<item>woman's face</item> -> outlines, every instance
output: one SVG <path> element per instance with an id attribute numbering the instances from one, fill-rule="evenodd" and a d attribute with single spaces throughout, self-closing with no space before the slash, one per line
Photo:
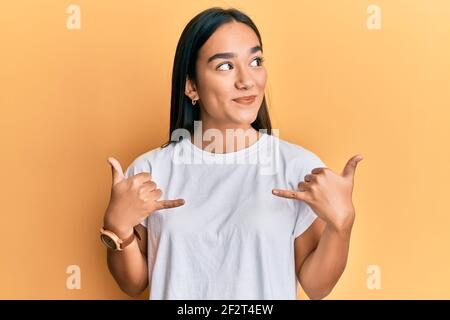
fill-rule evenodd
<path id="1" fill-rule="evenodd" d="M 197 75 L 197 84 L 186 83 L 186 94 L 191 98 L 199 99 L 198 104 L 201 108 L 202 127 L 214 127 L 219 129 L 234 128 L 248 129 L 255 120 L 263 100 L 267 75 L 266 70 L 262 62 L 262 54 L 258 38 L 253 29 L 244 24 L 233 21 L 220 26 L 200 49 L 196 65 Z M 249 104 L 242 104 L 232 100 L 240 97 L 256 95 L 253 102 Z"/>

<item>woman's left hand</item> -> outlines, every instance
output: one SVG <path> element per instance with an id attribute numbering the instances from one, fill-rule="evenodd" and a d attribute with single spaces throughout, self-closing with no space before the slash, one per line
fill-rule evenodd
<path id="1" fill-rule="evenodd" d="M 323 219 L 326 223 L 337 230 L 344 230 L 352 226 L 354 220 L 355 212 L 352 200 L 352 194 L 354 182 L 354 177 L 357 164 L 364 158 L 360 155 L 355 155 L 348 161 L 343 170 L 342 174 L 338 174 L 327 168 L 314 168 L 310 174 L 305 175 L 304 181 L 298 184 L 299 191 L 275 189 L 271 190 L 273 194 L 281 197 L 300 200 L 304 201 L 312 208 L 319 218 Z"/>

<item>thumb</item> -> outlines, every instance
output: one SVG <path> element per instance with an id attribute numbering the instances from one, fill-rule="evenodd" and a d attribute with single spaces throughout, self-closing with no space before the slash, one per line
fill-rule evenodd
<path id="1" fill-rule="evenodd" d="M 359 161 L 363 160 L 363 156 L 361 155 L 355 155 L 349 160 L 348 161 L 343 170 L 342 175 L 342 176 L 346 177 L 350 177 L 353 178 L 355 173 L 356 168 Z"/>
<path id="2" fill-rule="evenodd" d="M 107 162 L 111 165 L 112 173 L 113 185 L 114 185 L 120 182 L 125 179 L 122 168 L 119 162 L 115 158 L 111 157 L 110 156 L 107 160 Z"/>

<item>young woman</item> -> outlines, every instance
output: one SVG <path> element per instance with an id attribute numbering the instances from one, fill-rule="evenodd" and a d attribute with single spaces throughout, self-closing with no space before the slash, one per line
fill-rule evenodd
<path id="1" fill-rule="evenodd" d="M 104 216 L 102 239 L 108 247 L 107 260 L 109 269 L 122 290 L 135 298 L 149 286 L 150 299 L 296 299 L 297 280 L 311 299 L 322 299 L 331 292 L 345 268 L 355 211 L 352 202 L 353 179 L 357 162 L 363 158 L 359 155 L 350 158 L 341 175 L 334 173 L 313 152 L 274 136 L 264 95 L 267 75 L 263 62 L 263 46 L 258 29 L 247 15 L 235 9 L 211 8 L 200 13 L 187 24 L 178 43 L 173 67 L 169 141 L 164 145 L 138 156 L 124 173 L 118 161 L 111 157 L 107 160 L 112 165 L 113 182 L 110 202 Z"/>

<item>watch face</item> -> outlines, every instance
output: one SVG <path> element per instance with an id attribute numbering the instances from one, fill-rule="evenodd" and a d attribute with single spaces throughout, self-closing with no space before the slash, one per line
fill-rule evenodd
<path id="1" fill-rule="evenodd" d="M 108 236 L 104 234 L 102 234 L 101 237 L 102 242 L 109 248 L 116 250 L 116 243 Z"/>

